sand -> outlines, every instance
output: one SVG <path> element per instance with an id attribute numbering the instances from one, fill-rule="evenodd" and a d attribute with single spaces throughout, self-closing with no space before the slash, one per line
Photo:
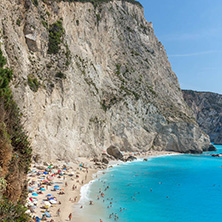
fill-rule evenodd
<path id="1" fill-rule="evenodd" d="M 82 186 L 92 180 L 92 175 L 96 173 L 97 171 L 89 160 L 84 158 L 82 158 L 74 163 L 68 163 L 60 161 L 58 162 L 48 163 L 48 165 L 52 164 L 51 172 L 58 172 L 58 169 L 63 169 L 63 166 L 66 166 L 67 170 L 63 170 L 64 174 L 58 178 L 59 174 L 56 174 L 53 180 L 53 184 L 50 186 L 42 185 L 46 191 L 42 191 L 43 194 L 39 194 L 36 198 L 38 199 L 37 209 L 34 209 L 34 213 L 29 214 L 32 216 L 38 216 L 40 219 L 44 213 L 45 209 L 42 209 L 43 205 L 41 201 L 46 200 L 46 195 L 50 194 L 57 199 L 57 204 L 51 205 L 48 209 L 49 214 L 52 216 L 45 221 L 49 221 L 53 220 L 56 222 L 61 222 L 68 221 L 68 217 L 70 213 L 73 213 L 73 205 L 79 201 L 80 195 L 80 190 Z M 36 165 L 32 164 L 31 168 L 31 172 L 35 171 L 41 171 L 41 175 L 35 175 L 35 173 L 29 173 L 28 176 L 29 183 L 35 180 L 35 184 L 29 186 L 34 187 L 34 191 L 30 192 L 28 196 L 29 198 L 33 198 L 32 192 L 38 192 L 40 188 L 35 188 L 37 184 L 40 184 L 43 180 L 41 179 L 45 170 L 39 170 L 38 168 L 43 168 L 43 166 Z M 54 189 L 54 185 L 59 185 L 59 191 L 51 191 Z M 44 176 L 45 179 L 53 174 L 48 171 L 46 171 L 50 173 Z M 79 166 L 81 163 L 88 166 L 90 166 L 86 168 Z M 58 194 L 62 188 L 64 190 L 64 194 Z M 61 211 L 58 217 L 57 213 L 58 208 Z M 67 175 L 74 172 L 74 176 L 69 176 Z M 77 187 L 73 191 L 73 185 Z M 44 166 L 46 170 L 49 166 Z M 61 202 L 61 204 L 58 203 Z"/>
<path id="2" fill-rule="evenodd" d="M 53 184 L 50 186 L 43 186 L 46 190 L 37 196 L 38 200 L 37 208 L 29 215 L 41 218 L 44 213 L 45 209 L 40 208 L 44 207 L 43 200 L 46 200 L 46 197 L 49 193 L 57 199 L 57 203 L 52 205 L 47 209 L 51 216 L 51 217 L 44 220 L 49 222 L 52 220 L 55 222 L 62 222 L 69 221 L 69 215 L 70 213 L 74 214 L 74 205 L 77 205 L 80 198 L 80 191 L 82 186 L 89 183 L 93 178 L 96 173 L 102 170 L 95 166 L 93 162 L 88 159 L 84 158 L 79 158 L 72 163 L 67 163 L 63 161 L 57 161 L 49 163 L 44 165 L 40 165 L 32 164 L 31 169 L 31 173 L 28 174 L 29 183 L 34 180 L 36 184 L 30 186 L 34 187 L 34 191 L 29 193 L 29 198 L 34 196 L 31 194 L 34 192 L 38 192 L 37 184 L 43 182 L 42 178 L 44 170 L 48 169 L 48 174 L 44 177 L 45 179 L 51 175 L 55 172 L 55 176 L 52 176 L 53 180 Z M 161 152 L 155 151 L 147 151 L 149 152 L 137 153 L 124 153 L 124 156 L 134 155 L 138 158 L 152 157 L 157 156 L 178 154 L 174 152 L 162 151 Z M 59 185 L 59 191 L 51 191 L 54 189 L 54 185 Z M 65 174 L 60 176 L 57 174 L 58 170 L 62 170 L 64 173 Z M 114 165 L 118 162 L 112 160 L 108 166 Z M 64 189 L 64 194 L 59 194 L 61 189 Z M 56 215 L 59 208 L 61 210 L 60 215 Z M 37 171 L 41 171 L 40 175 L 36 175 Z M 72 189 L 73 185 L 78 187 L 74 190 Z M 78 209 L 76 206 L 75 210 L 78 210 L 79 206 L 78 205 Z M 51 165 L 51 169 L 47 168 Z M 64 166 L 67 170 L 63 170 Z M 73 176 L 69 176 L 72 172 Z M 75 218 L 70 221 L 75 221 Z M 81 164 L 84 167 L 80 167 Z"/>

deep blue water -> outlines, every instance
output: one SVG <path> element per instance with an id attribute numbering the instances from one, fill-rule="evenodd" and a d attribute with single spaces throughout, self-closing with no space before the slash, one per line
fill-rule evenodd
<path id="1" fill-rule="evenodd" d="M 217 222 L 222 221 L 222 158 L 216 158 L 205 153 L 201 155 L 178 155 L 153 158 L 149 159 L 148 162 L 135 162 L 127 164 L 122 164 L 111 169 L 91 186 L 90 198 L 94 200 L 96 206 L 105 210 L 105 217 L 103 217 L 103 222 L 114 221 L 114 215 L 111 220 L 107 217 L 113 213 L 117 213 L 119 222 L 182 222 Z M 97 197 L 100 187 L 106 196 L 97 200 L 96 195 Z M 90 221 L 99 221 L 100 216 L 95 214 Z M 216 146 L 218 149 L 218 153 L 222 153 L 222 146 Z M 112 207 L 108 208 L 107 207 L 112 201 Z M 111 187 L 105 191 L 104 190 L 107 186 Z M 120 208 L 127 208 L 121 212 Z"/>

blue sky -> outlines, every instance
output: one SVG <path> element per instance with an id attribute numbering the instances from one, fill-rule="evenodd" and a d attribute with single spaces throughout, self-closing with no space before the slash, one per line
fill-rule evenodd
<path id="1" fill-rule="evenodd" d="M 200 91 L 210 91 L 222 94 L 222 0 L 187 0 L 183 1 L 179 0 L 140 0 L 140 2 L 144 7 L 145 16 L 148 21 L 153 23 L 155 33 L 166 49 L 170 63 L 179 80 L 180 85 L 182 89 L 190 89 Z"/>

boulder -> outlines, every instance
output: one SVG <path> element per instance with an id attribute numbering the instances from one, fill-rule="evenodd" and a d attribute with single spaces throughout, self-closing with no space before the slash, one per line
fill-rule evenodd
<path id="1" fill-rule="evenodd" d="M 217 151 L 216 147 L 214 145 L 210 145 L 208 149 L 208 151 Z"/>
<path id="2" fill-rule="evenodd" d="M 37 163 L 39 163 L 41 158 L 39 154 L 35 154 L 37 155 L 33 155 L 33 160 Z"/>
<path id="3" fill-rule="evenodd" d="M 45 167 L 43 166 L 37 166 L 35 167 L 39 170 L 45 170 Z"/>
<path id="4" fill-rule="evenodd" d="M 107 148 L 107 153 L 112 156 L 116 158 L 117 159 L 123 160 L 121 159 L 123 159 L 123 155 L 122 154 L 118 148 L 114 146 L 109 146 L 111 147 Z"/>
<path id="5" fill-rule="evenodd" d="M 220 157 L 220 155 L 218 154 L 213 154 L 210 156 L 215 157 Z"/>
<path id="6" fill-rule="evenodd" d="M 96 157 L 94 157 L 93 160 L 93 162 L 99 162 L 99 159 Z"/>
<path id="7" fill-rule="evenodd" d="M 112 156 L 106 153 L 102 153 L 102 157 L 104 157 L 108 159 L 109 160 L 114 160 L 116 159 Z"/>
<path id="8" fill-rule="evenodd" d="M 109 162 L 107 158 L 103 157 L 102 159 L 102 163 L 108 164 Z"/>
<path id="9" fill-rule="evenodd" d="M 137 158 L 133 156 L 129 156 L 126 160 L 127 161 L 132 161 L 137 160 Z"/>

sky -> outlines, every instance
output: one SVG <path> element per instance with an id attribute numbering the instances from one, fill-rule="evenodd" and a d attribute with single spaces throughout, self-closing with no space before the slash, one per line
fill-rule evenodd
<path id="1" fill-rule="evenodd" d="M 187 0 L 183 1 L 179 0 L 138 0 L 143 6 L 146 20 L 153 23 L 154 31 L 157 37 L 165 47 L 167 54 L 173 70 L 176 74 L 179 80 L 180 85 L 182 89 L 190 89 L 200 91 L 209 91 L 222 94 L 222 0 Z"/>

